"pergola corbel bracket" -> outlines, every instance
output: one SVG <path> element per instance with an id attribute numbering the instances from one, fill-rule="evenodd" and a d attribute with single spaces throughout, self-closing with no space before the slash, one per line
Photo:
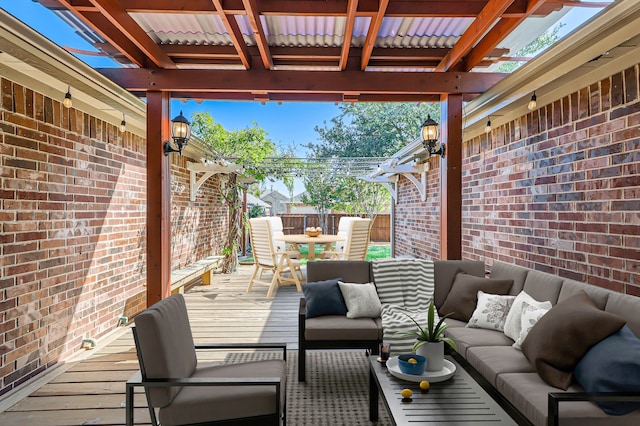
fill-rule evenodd
<path id="1" fill-rule="evenodd" d="M 211 177 L 217 174 L 225 174 L 236 173 L 243 167 L 236 164 L 224 162 L 215 162 L 207 161 L 203 163 L 197 163 L 191 162 L 187 163 L 187 168 L 190 173 L 190 201 L 195 201 L 197 192 L 202 185 Z M 198 180 L 197 173 L 204 173 Z"/>
<path id="2" fill-rule="evenodd" d="M 361 178 L 364 180 L 369 182 L 378 183 L 385 187 L 391 195 L 395 203 L 399 202 L 398 201 L 397 192 L 397 183 L 398 177 L 394 175 L 390 176 L 368 176 Z"/>
<path id="3" fill-rule="evenodd" d="M 412 182 L 418 191 L 421 197 L 421 201 L 426 201 L 427 191 L 427 172 L 429 169 L 429 163 L 418 164 L 414 163 L 406 163 L 408 164 L 394 165 L 384 164 L 380 166 L 380 169 L 386 173 L 391 173 L 397 176 L 404 176 L 411 182 Z M 420 174 L 420 179 L 415 175 Z"/>

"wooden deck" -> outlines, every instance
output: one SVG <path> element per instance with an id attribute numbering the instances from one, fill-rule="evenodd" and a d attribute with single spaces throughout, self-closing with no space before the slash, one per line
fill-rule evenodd
<path id="1" fill-rule="evenodd" d="M 124 327 L 98 343 L 98 347 L 66 363 L 34 382 L 22 385 L 18 392 L 0 402 L 0 426 L 124 425 L 125 382 L 138 368 L 133 339 L 130 327 Z M 267 286 L 255 284 L 251 293 L 246 293 L 246 288 L 253 266 L 240 266 L 238 274 L 224 275 L 214 275 L 211 286 L 196 286 L 187 291 L 185 295 L 195 342 L 286 342 L 289 349 L 297 349 L 297 312 L 300 295 L 293 286 L 281 287 L 272 299 L 266 299 Z M 150 424 L 144 396 L 139 394 L 136 398 L 136 424 Z M 210 352 L 202 355 L 202 359 L 216 360 L 224 358 L 224 352 Z"/>

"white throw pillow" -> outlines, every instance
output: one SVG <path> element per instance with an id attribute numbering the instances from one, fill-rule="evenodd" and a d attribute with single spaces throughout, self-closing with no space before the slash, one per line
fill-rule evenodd
<path id="1" fill-rule="evenodd" d="M 503 331 L 506 318 L 509 311 L 516 297 L 514 296 L 489 294 L 479 290 L 477 294 L 478 303 L 466 327 L 475 328 L 482 328 L 494 330 Z"/>
<path id="2" fill-rule="evenodd" d="M 507 316 L 504 327 L 504 334 L 508 337 L 515 341 L 519 338 L 521 330 L 521 320 L 523 308 L 523 302 L 526 301 L 529 305 L 541 308 L 550 309 L 552 306 L 551 302 L 547 301 L 541 302 L 536 300 L 524 291 L 522 291 L 517 296 Z"/>
<path id="3" fill-rule="evenodd" d="M 520 335 L 512 346 L 516 349 L 521 350 L 521 346 L 530 331 L 540 318 L 546 314 L 551 308 L 539 307 L 528 303 L 525 300 L 522 304 L 521 329 Z"/>
<path id="4" fill-rule="evenodd" d="M 338 282 L 339 286 L 343 296 L 348 311 L 346 315 L 349 318 L 376 318 L 380 317 L 382 306 L 373 283 L 369 283 L 363 284 Z"/>

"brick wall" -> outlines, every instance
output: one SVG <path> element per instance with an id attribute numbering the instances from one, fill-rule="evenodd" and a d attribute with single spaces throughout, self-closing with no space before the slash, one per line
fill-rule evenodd
<path id="1" fill-rule="evenodd" d="M 494 129 L 490 135 L 483 135 L 464 142 L 463 168 L 463 258 L 484 260 L 488 266 L 498 259 L 630 294 L 640 295 L 640 120 L 639 67 L 635 66 L 602 80 Z M 419 203 L 407 180 L 400 180 L 401 203 L 396 210 L 396 254 L 411 254 L 411 247 L 405 247 L 401 241 L 431 241 L 437 238 L 428 226 L 440 201 L 436 191 L 430 188 L 427 203 Z M 425 248 L 416 253 L 438 257 L 435 251 Z M 404 221 L 411 221 L 424 226 L 411 228 Z M 410 219 L 402 219 L 401 211 L 410 211 Z M 422 207 L 427 213 L 423 219 L 419 212 Z"/>
<path id="2" fill-rule="evenodd" d="M 121 134 L 115 125 L 72 108 L 67 110 L 58 102 L 2 77 L 0 85 L 0 394 L 5 393 L 26 380 L 79 351 L 83 337 L 99 338 L 116 328 L 119 316 L 132 317 L 146 306 L 146 146 L 144 138 L 128 133 Z M 173 269 L 212 254 L 219 254 L 221 229 L 226 229 L 226 212 L 220 199 L 219 182 L 214 178 L 209 179 L 198 193 L 196 202 L 189 202 L 189 175 L 185 169 L 187 159 L 173 154 L 171 158 L 172 164 Z"/>
<path id="3" fill-rule="evenodd" d="M 228 226 L 228 212 L 220 188 L 220 175 L 215 175 L 209 178 L 200 188 L 196 194 L 196 202 L 190 202 L 190 173 L 186 168 L 187 161 L 195 161 L 186 157 L 172 154 L 172 205 L 171 209 L 172 247 L 172 269 L 182 268 L 192 262 L 214 254 L 220 254 L 223 248 Z M 200 178 L 203 174 L 199 173 L 196 177 Z"/>

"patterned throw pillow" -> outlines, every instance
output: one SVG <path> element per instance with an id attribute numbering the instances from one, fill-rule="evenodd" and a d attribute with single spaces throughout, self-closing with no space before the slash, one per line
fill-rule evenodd
<path id="1" fill-rule="evenodd" d="M 551 309 L 552 305 L 550 301 L 538 301 L 525 292 L 523 291 L 517 295 L 507 316 L 504 328 L 504 334 L 513 340 L 516 341 L 520 335 L 521 329 L 521 321 L 523 306 L 523 302 L 527 302 L 530 305 L 542 308 Z"/>
<path id="2" fill-rule="evenodd" d="M 521 345 L 527 336 L 529 332 L 542 316 L 543 316 L 552 308 L 543 307 L 531 304 L 523 300 L 522 305 L 520 324 L 520 334 L 512 346 L 516 349 L 521 350 Z"/>
<path id="3" fill-rule="evenodd" d="M 475 328 L 482 328 L 500 331 L 503 331 L 506 318 L 514 301 L 516 296 L 489 294 L 479 290 L 477 294 L 478 303 L 466 327 Z"/>

